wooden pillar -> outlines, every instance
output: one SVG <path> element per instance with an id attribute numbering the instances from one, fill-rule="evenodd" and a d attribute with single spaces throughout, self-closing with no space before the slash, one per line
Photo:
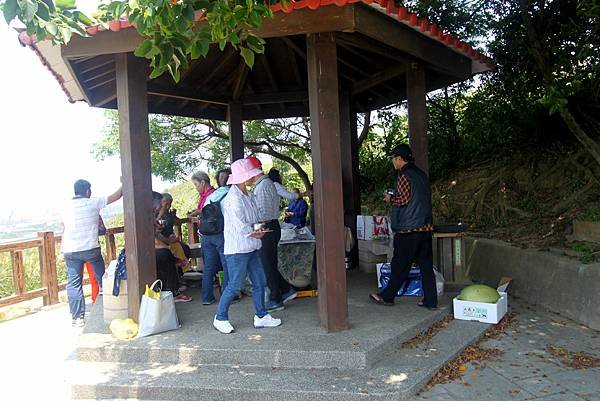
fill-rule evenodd
<path id="1" fill-rule="evenodd" d="M 150 284 L 156 279 L 156 266 L 154 246 L 154 217 L 152 208 L 150 146 L 148 119 L 146 72 L 145 60 L 134 56 L 133 53 L 122 53 L 115 55 L 116 67 L 116 80 L 119 121 L 121 163 L 122 173 L 126 260 L 128 279 L 128 297 L 129 317 L 138 321 L 140 301 L 146 284 Z"/>
<path id="2" fill-rule="evenodd" d="M 340 99 L 340 114 L 341 148 L 342 178 L 343 192 L 344 214 L 344 225 L 350 229 L 354 238 L 356 239 L 356 215 L 360 213 L 359 206 L 357 209 L 355 200 L 357 195 L 359 196 L 357 183 L 358 179 L 358 165 L 354 163 L 354 158 L 357 144 L 356 115 L 352 110 L 351 99 L 349 91 L 342 91 Z M 351 260 L 355 267 L 358 262 L 358 248 L 356 243 L 350 255 Z"/>
<path id="3" fill-rule="evenodd" d="M 315 226 L 318 274 L 319 302 L 319 312 L 321 327 L 328 331 L 340 331 L 348 328 L 348 316 L 346 286 L 346 274 L 344 264 L 344 248 L 342 174 L 340 119 L 338 92 L 337 61 L 335 38 L 331 32 L 321 34 L 308 34 L 307 39 L 307 59 L 309 100 L 311 123 L 311 140 L 314 180 L 314 198 L 316 222 Z"/>
<path id="4" fill-rule="evenodd" d="M 415 160 L 416 165 L 428 174 L 428 153 L 427 126 L 426 93 L 425 72 L 422 64 L 415 63 L 411 63 L 406 75 L 407 87 L 408 117 L 409 141 Z"/>
<path id="5" fill-rule="evenodd" d="M 232 164 L 236 160 L 244 158 L 243 126 L 242 113 L 242 103 L 237 101 L 235 102 L 229 102 L 227 117 L 229 127 L 230 139 L 230 159 Z"/>
<path id="6" fill-rule="evenodd" d="M 355 246 L 352 253 L 352 262 L 354 267 L 358 267 L 359 262 L 358 241 L 356 230 L 356 215 L 361 215 L 361 197 L 360 182 L 359 159 L 357 124 L 357 114 L 353 108 L 351 108 L 350 118 L 351 148 L 352 167 L 353 197 L 352 201 L 354 213 L 353 222 L 353 234 L 355 241 Z"/>

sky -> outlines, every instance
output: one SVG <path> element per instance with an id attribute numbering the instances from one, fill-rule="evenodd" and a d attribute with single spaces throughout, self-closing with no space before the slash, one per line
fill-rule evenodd
<path id="1" fill-rule="evenodd" d="M 4 19 L 0 17 L 0 74 L 2 92 L 0 96 L 0 194 L 0 221 L 11 218 L 38 218 L 46 214 L 54 214 L 60 211 L 62 204 L 73 195 L 73 182 L 81 178 L 91 181 L 93 195 L 109 195 L 120 186 L 120 159 L 114 158 L 99 162 L 91 156 L 92 145 L 102 138 L 105 119 L 101 109 L 93 109 L 83 102 L 71 104 L 57 82 L 47 68 L 43 66 L 33 51 L 20 45 L 15 31 L 7 26 Z M 153 177 L 153 187 L 160 191 L 170 185 Z"/>

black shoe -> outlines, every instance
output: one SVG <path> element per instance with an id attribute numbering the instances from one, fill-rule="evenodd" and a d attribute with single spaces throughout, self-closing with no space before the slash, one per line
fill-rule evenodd
<path id="1" fill-rule="evenodd" d="M 423 301 L 419 301 L 417 304 L 417 306 L 425 308 L 429 310 L 436 310 L 439 308 L 436 306 L 429 306 L 425 305 Z"/>

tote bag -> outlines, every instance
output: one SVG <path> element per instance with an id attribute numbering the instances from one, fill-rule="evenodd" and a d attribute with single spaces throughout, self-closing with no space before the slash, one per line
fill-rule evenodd
<path id="1" fill-rule="evenodd" d="M 180 328 L 179 321 L 177 315 L 173 295 L 171 291 L 162 291 L 162 284 L 161 280 L 156 280 L 150 287 L 146 286 L 146 292 L 142 297 L 138 321 L 139 325 L 138 337 L 142 337 L 160 333 Z M 155 289 L 158 283 L 158 290 Z"/>

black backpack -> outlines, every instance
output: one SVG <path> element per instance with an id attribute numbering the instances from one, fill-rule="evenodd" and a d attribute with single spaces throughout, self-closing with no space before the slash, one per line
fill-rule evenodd
<path id="1" fill-rule="evenodd" d="M 203 207 L 199 216 L 199 222 L 198 231 L 203 235 L 212 235 L 222 233 L 224 229 L 224 218 L 222 213 L 220 204 L 223 199 L 227 194 L 226 192 L 218 201 L 209 203 Z"/>

